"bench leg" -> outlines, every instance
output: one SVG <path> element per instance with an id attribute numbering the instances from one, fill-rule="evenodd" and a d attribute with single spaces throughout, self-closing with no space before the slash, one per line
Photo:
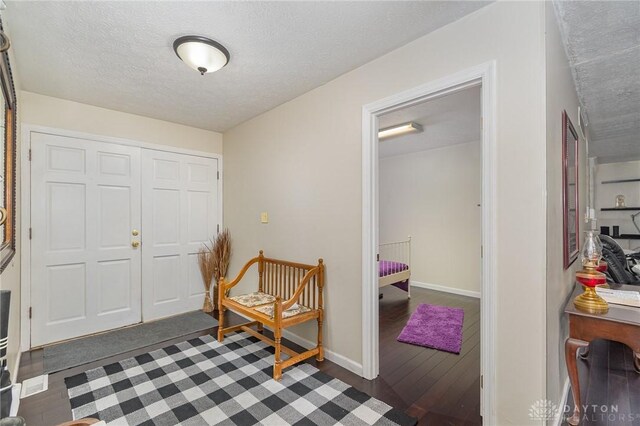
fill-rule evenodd
<path id="1" fill-rule="evenodd" d="M 262 323 L 258 323 L 257 326 L 257 331 L 262 333 L 264 330 L 264 325 Z"/>
<path id="2" fill-rule="evenodd" d="M 218 342 L 222 342 L 224 338 L 224 331 L 223 333 L 224 325 L 224 313 L 225 309 L 220 307 L 219 311 L 219 315 L 218 336 Z"/>
<path id="3" fill-rule="evenodd" d="M 275 351 L 274 360 L 273 378 L 278 381 L 282 378 L 281 351 L 281 330 L 278 326 L 274 330 Z"/>
<path id="4" fill-rule="evenodd" d="M 322 343 L 322 329 L 323 321 L 321 316 L 317 318 L 318 324 L 318 332 L 317 343 L 318 353 L 316 356 L 316 360 L 319 361 L 323 361 L 324 359 L 324 351 Z"/>

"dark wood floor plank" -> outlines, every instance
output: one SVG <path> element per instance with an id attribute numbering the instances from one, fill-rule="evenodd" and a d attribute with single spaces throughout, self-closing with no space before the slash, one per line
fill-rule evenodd
<path id="1" fill-rule="evenodd" d="M 446 391 L 449 386 L 458 379 L 461 375 L 466 374 L 472 368 L 475 361 L 474 356 L 479 359 L 480 353 L 479 344 L 470 351 L 471 356 L 462 358 L 449 370 L 445 376 L 440 377 L 436 380 L 431 379 L 426 391 L 410 406 L 407 414 L 421 418 L 420 413 L 424 412 L 429 413 L 437 403 L 441 399 L 442 393 Z"/>
<path id="2" fill-rule="evenodd" d="M 390 366 L 388 364 L 401 368 L 405 372 L 409 371 L 404 367 L 406 362 L 415 362 L 410 360 L 417 356 L 428 357 L 435 352 L 419 346 L 408 346 L 405 344 L 396 344 L 396 339 L 408 318 L 404 318 L 402 322 L 402 326 L 393 333 L 392 338 L 384 340 L 381 339 L 381 345 L 384 344 L 384 351 L 381 351 L 381 372 L 384 366 L 384 370 L 393 373 L 393 369 L 389 370 Z M 474 327 L 476 321 L 479 321 L 479 311 L 473 312 L 467 315 L 465 310 L 466 317 L 463 326 L 463 338 L 465 337 L 465 333 Z"/>
<path id="3" fill-rule="evenodd" d="M 603 340 L 598 340 L 593 342 L 587 359 L 585 362 L 589 368 L 588 372 L 590 384 L 583 390 L 584 400 L 588 406 L 585 415 L 591 420 L 590 424 L 597 425 L 607 425 L 608 422 L 606 418 L 602 418 L 601 411 L 597 408 L 598 404 L 591 403 L 591 401 L 601 401 L 601 404 L 608 404 L 609 384 L 608 379 L 610 366 L 609 361 L 609 347 L 611 342 Z M 596 383 L 602 385 L 595 385 Z"/>
<path id="4" fill-rule="evenodd" d="M 583 396 L 582 404 L 589 407 L 582 418 L 581 426 L 611 425 L 640 426 L 640 375 L 634 370 L 631 349 L 619 343 L 602 340 L 591 341 L 589 356 L 585 359 L 578 359 L 579 378 Z M 567 401 L 569 414 L 573 409 L 573 397 L 570 389 Z M 564 426 L 568 425 L 565 418 L 562 424 Z"/>
<path id="5" fill-rule="evenodd" d="M 440 352 L 432 349 L 416 346 L 398 345 L 393 354 L 383 358 L 381 352 L 381 372 L 385 371 L 385 374 L 393 375 L 397 381 L 403 380 L 405 376 L 412 374 L 414 369 L 426 363 L 430 357 Z M 472 336 L 474 332 L 479 331 L 479 311 L 464 320 L 463 329 L 463 345 Z M 385 347 L 389 344 L 389 341 L 384 341 Z M 400 369 L 403 373 L 395 373 Z"/>
<path id="6" fill-rule="evenodd" d="M 623 347 L 625 366 L 626 374 L 628 382 L 627 384 L 630 409 L 633 416 L 629 419 L 632 426 L 640 426 L 640 373 L 634 370 L 634 357 L 633 353 L 629 348 Z"/>
<path id="7" fill-rule="evenodd" d="M 480 392 L 480 364 L 478 359 L 477 365 L 471 364 L 466 373 L 463 374 L 449 386 L 436 403 L 436 410 L 439 412 L 457 412 L 461 418 L 465 418 L 468 410 L 475 408 Z"/>
<path id="8" fill-rule="evenodd" d="M 380 305 L 381 325 L 380 377 L 386 380 L 409 407 L 408 412 L 421 419 L 420 424 L 478 424 L 482 424 L 479 410 L 480 394 L 479 384 L 480 368 L 479 346 L 480 340 L 480 304 L 478 299 L 421 289 L 412 289 L 412 299 L 408 301 L 400 299 L 393 288 L 382 290 L 384 297 Z M 465 313 L 463 328 L 463 343 L 461 353 L 457 355 L 418 346 L 405 344 L 397 341 L 397 337 L 411 315 L 420 303 L 424 303 L 463 308 Z M 388 307 L 394 313 L 403 312 L 404 316 L 390 324 L 395 328 L 384 334 L 383 318 L 393 314 L 387 312 Z M 455 377 L 454 371 L 460 368 L 459 373 L 465 375 L 465 380 L 461 380 L 455 387 L 448 377 Z M 439 402 L 438 407 L 429 399 L 430 405 L 422 406 L 419 400 L 427 395 Z M 467 410 L 460 410 L 457 404 L 466 395 Z M 401 309 L 397 306 L 403 302 L 407 309 Z M 417 405 L 421 405 L 418 411 L 410 411 Z M 435 385 L 436 392 L 428 393 Z"/>
<path id="9" fill-rule="evenodd" d="M 480 387 L 481 381 L 479 376 L 476 381 L 467 390 L 456 404 L 460 411 L 460 416 L 466 421 L 474 422 L 478 424 L 482 422 L 480 414 L 480 402 L 477 395 L 480 393 Z"/>
<path id="10" fill-rule="evenodd" d="M 469 335 L 468 340 L 463 343 L 463 346 L 459 355 L 439 351 L 424 364 L 420 370 L 409 376 L 405 376 L 405 380 L 399 383 L 396 389 L 401 396 L 406 395 L 413 395 L 416 388 L 429 386 L 434 383 L 441 377 L 448 374 L 457 364 L 465 359 L 475 346 L 479 346 L 480 336 L 479 330 L 475 330 L 473 335 Z M 477 360 L 479 366 L 479 357 Z"/>
<path id="11" fill-rule="evenodd" d="M 628 381 L 625 364 L 623 345 L 617 342 L 610 342 L 609 349 L 609 367 L 607 383 L 608 394 L 606 404 L 607 407 L 616 407 L 618 413 L 613 413 L 613 409 L 603 412 L 599 410 L 601 416 L 607 416 L 607 426 L 616 426 L 628 424 L 630 423 L 620 418 L 619 413 L 630 413 L 631 411 L 628 385 Z"/>

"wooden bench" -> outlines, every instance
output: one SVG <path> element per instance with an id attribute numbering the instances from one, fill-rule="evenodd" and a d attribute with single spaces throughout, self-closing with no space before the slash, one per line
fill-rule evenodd
<path id="1" fill-rule="evenodd" d="M 324 359 L 322 340 L 323 310 L 324 266 L 322 258 L 316 266 L 266 258 L 261 250 L 258 256 L 248 261 L 234 280 L 228 282 L 224 276 L 219 280 L 218 291 L 219 325 L 218 340 L 222 342 L 226 333 L 242 330 L 275 347 L 275 356 L 273 374 L 275 380 L 281 380 L 283 369 L 314 356 L 319 362 Z M 314 319 L 318 322 L 317 344 L 315 348 L 299 353 L 281 345 L 282 329 Z M 228 291 L 240 282 L 250 267 L 258 263 L 258 281 L 257 292 L 235 296 L 227 296 Z M 247 323 L 224 328 L 224 312 L 227 308 L 253 320 Z M 261 334 L 265 325 L 273 330 L 274 340 Z M 281 351 L 290 357 L 285 360 L 281 360 Z M 257 331 L 250 328 L 257 325 Z"/>

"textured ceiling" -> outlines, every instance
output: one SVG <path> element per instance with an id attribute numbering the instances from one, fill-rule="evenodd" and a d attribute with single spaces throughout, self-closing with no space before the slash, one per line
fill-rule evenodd
<path id="1" fill-rule="evenodd" d="M 382 158 L 405 154 L 452 145 L 477 141 L 481 141 L 481 87 L 477 86 L 387 114 L 379 118 L 379 129 L 411 121 L 417 122 L 423 126 L 424 132 L 410 134 L 381 141 L 379 147 L 379 156 Z"/>
<path id="2" fill-rule="evenodd" d="M 586 111 L 591 137 L 589 144 L 589 155 L 599 157 L 599 162 L 604 162 L 635 158 L 640 158 L 640 0 L 628 1 L 554 1 L 556 13 L 565 41 L 565 45 L 580 100 Z"/>
<path id="3" fill-rule="evenodd" d="M 217 131 L 223 131 L 325 83 L 338 76 L 484 6 L 488 2 L 409 2 L 381 1 L 367 2 L 196 2 L 168 1 L 110 2 L 8 1 L 2 17 L 11 39 L 23 90 Z M 218 72 L 202 76 L 179 61 L 172 49 L 173 40 L 185 34 L 198 34 L 218 40 L 230 51 L 231 59 L 228 65 Z"/>

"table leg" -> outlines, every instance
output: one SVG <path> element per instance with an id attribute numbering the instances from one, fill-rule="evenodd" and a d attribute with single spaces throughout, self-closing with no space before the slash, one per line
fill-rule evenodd
<path id="1" fill-rule="evenodd" d="M 572 416 L 566 419 L 568 423 L 573 426 L 578 425 L 580 420 L 581 400 L 577 361 L 577 352 L 579 348 L 588 347 L 588 343 L 579 339 L 568 338 L 565 343 L 565 355 L 567 368 L 572 389 L 574 404 L 574 411 Z"/>

